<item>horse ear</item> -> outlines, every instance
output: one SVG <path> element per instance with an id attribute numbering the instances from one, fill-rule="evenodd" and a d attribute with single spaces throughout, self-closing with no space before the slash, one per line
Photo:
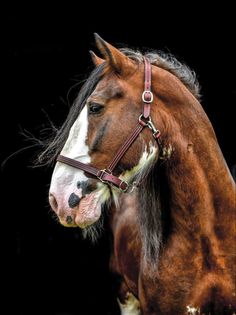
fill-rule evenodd
<path id="1" fill-rule="evenodd" d="M 93 51 L 89 51 L 90 54 L 93 62 L 96 67 L 105 62 L 105 60 L 97 56 Z"/>
<path id="2" fill-rule="evenodd" d="M 121 74 L 125 74 L 129 73 L 135 68 L 134 64 L 130 58 L 129 58 L 116 48 L 102 39 L 97 33 L 94 34 L 95 38 L 96 44 L 101 53 L 110 66 L 118 73 Z"/>

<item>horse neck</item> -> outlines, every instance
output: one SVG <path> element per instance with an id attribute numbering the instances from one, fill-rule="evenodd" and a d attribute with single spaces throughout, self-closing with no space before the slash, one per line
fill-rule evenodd
<path id="1" fill-rule="evenodd" d="M 171 148 L 172 154 L 166 165 L 166 174 L 168 181 L 170 196 L 169 206 L 174 229 L 189 234 L 190 229 L 192 233 L 200 230 L 203 234 L 208 236 L 214 232 L 223 234 L 233 232 L 233 223 L 231 218 L 235 215 L 235 185 L 218 144 L 212 126 L 198 101 L 192 95 L 179 81 L 170 74 L 171 77 L 165 74 L 164 81 L 159 89 L 160 109 L 159 114 L 163 127 L 163 144 L 166 151 Z M 163 86 L 174 89 L 173 93 L 164 90 Z M 169 85 L 171 81 L 171 88 Z"/>
<path id="2" fill-rule="evenodd" d="M 204 153 L 198 152 L 194 152 L 194 145 L 185 140 L 180 145 L 184 147 L 179 148 L 177 144 L 173 145 L 174 151 L 172 159 L 168 164 L 166 168 L 170 194 L 170 201 L 171 215 L 177 229 L 183 231 L 196 230 L 201 229 L 201 233 L 208 235 L 212 233 L 212 229 L 217 229 L 217 225 L 224 225 L 225 232 L 233 227 L 231 219 L 235 212 L 234 205 L 235 187 L 224 160 L 218 149 L 213 150 L 214 145 L 208 146 L 201 146 Z"/>

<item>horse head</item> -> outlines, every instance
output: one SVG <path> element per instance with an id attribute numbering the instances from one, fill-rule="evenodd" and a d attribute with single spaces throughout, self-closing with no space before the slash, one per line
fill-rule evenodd
<path id="1" fill-rule="evenodd" d="M 139 174 L 145 172 L 153 162 L 157 160 L 159 150 L 157 141 L 153 135 L 159 135 L 159 131 L 155 127 L 150 115 L 142 114 L 144 105 L 150 107 L 149 95 L 153 96 L 151 91 L 145 91 L 144 80 L 151 80 L 151 73 L 155 76 L 155 69 L 146 70 L 150 72 L 145 74 L 145 68 L 143 57 L 133 59 L 126 54 L 109 44 L 96 35 L 96 43 L 104 59 L 98 57 L 93 53 L 91 53 L 93 61 L 99 74 L 99 80 L 92 92 L 87 97 L 84 104 L 74 121 L 60 155 L 57 162 L 52 177 L 49 196 L 50 205 L 57 215 L 63 225 L 68 227 L 77 226 L 84 228 L 98 221 L 101 216 L 103 204 L 113 200 L 117 200 L 120 192 L 129 189 Z M 161 126 L 162 122 L 156 118 L 156 110 L 152 109 L 152 117 L 156 125 Z M 75 170 L 73 162 L 86 166 Z M 156 101 L 155 96 L 153 100 L 152 107 Z M 128 146 L 124 148 L 127 138 Z M 96 170 L 101 170 L 98 175 Z M 118 152 L 122 146 L 122 152 Z M 151 82 L 146 82 L 148 86 Z"/>

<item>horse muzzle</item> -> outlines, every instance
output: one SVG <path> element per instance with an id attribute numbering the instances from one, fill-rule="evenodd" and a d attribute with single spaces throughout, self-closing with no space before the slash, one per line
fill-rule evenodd
<path id="1" fill-rule="evenodd" d="M 84 228 L 96 222 L 100 218 L 101 214 L 101 204 L 99 194 L 95 191 L 85 195 L 82 194 L 82 190 L 80 188 L 79 190 L 70 194 L 67 198 L 61 193 L 49 192 L 49 202 L 53 211 L 54 211 L 59 219 L 60 223 L 64 226 L 69 227 L 77 227 Z"/>

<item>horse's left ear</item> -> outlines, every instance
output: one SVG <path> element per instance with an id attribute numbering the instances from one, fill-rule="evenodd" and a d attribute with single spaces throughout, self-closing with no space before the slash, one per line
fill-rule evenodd
<path id="1" fill-rule="evenodd" d="M 94 35 L 95 36 L 96 44 L 101 53 L 110 66 L 118 73 L 121 74 L 127 74 L 131 72 L 131 71 L 135 69 L 135 66 L 132 60 L 129 58 L 116 48 L 102 39 L 96 32 Z"/>

